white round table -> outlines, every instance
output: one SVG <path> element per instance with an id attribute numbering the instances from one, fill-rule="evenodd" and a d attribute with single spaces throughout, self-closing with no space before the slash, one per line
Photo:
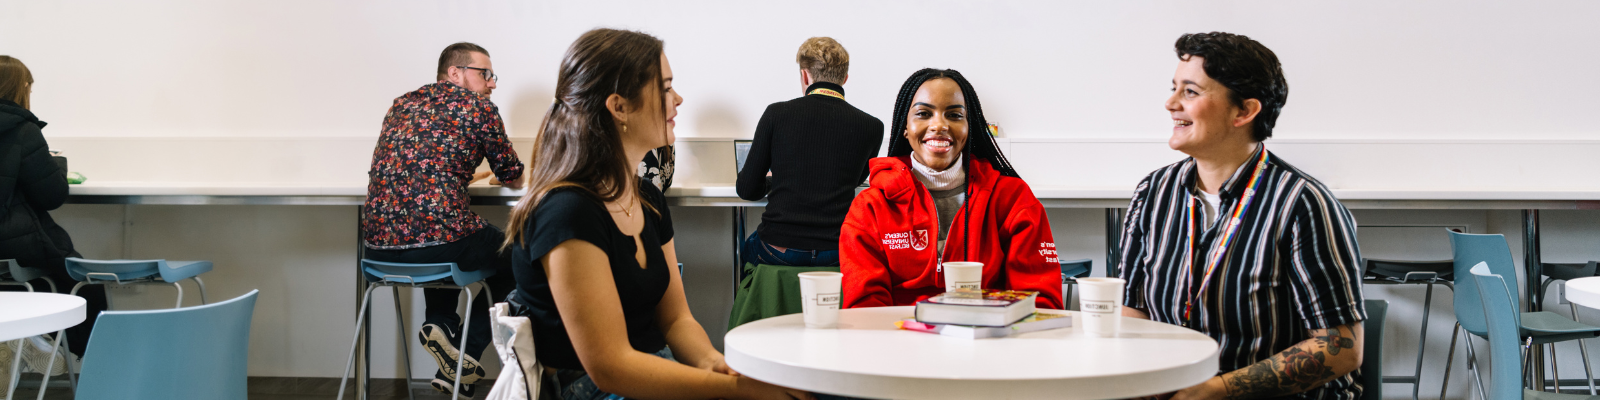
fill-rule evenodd
<path id="1" fill-rule="evenodd" d="M 1003 338 L 973 340 L 897 329 L 893 322 L 912 317 L 913 306 L 841 309 L 839 329 L 805 329 L 801 313 L 769 318 L 739 326 L 725 335 L 724 344 L 728 366 L 743 374 L 769 383 L 815 392 L 859 397 L 901 399 L 1020 399 L 1024 398 L 1091 399 L 1122 398 L 1164 393 L 1196 385 L 1214 376 L 1218 369 L 1219 345 L 1208 336 L 1183 327 L 1123 317 L 1121 331 L 1116 338 L 1086 337 L 1076 319 L 1072 328 L 1041 331 Z"/>
<path id="2" fill-rule="evenodd" d="M 1565 295 L 1567 300 L 1573 303 L 1587 307 L 1600 309 L 1600 277 L 1586 277 L 1567 281 L 1565 284 Z"/>
<path id="3" fill-rule="evenodd" d="M 81 297 L 51 293 L 23 292 L 0 292 L 0 341 L 7 341 L 61 330 L 78 324 L 85 320 L 86 316 L 85 300 Z"/>

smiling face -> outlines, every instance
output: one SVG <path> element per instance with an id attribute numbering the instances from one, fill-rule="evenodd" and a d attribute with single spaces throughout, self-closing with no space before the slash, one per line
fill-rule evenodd
<path id="1" fill-rule="evenodd" d="M 1247 99 L 1244 107 L 1237 106 L 1231 101 L 1229 89 L 1207 75 L 1203 69 L 1204 59 L 1193 55 L 1179 63 L 1173 79 L 1173 94 L 1166 100 L 1165 107 L 1170 113 L 1174 126 L 1169 142 L 1171 148 L 1197 157 L 1244 142 L 1251 142 L 1250 125 L 1257 113 L 1249 107 L 1253 105 L 1255 110 L 1259 110 L 1259 100 Z"/>
<path id="2" fill-rule="evenodd" d="M 631 107 L 625 118 L 627 129 L 623 134 L 624 142 L 642 149 L 653 149 L 673 143 L 675 139 L 674 129 L 678 106 L 682 104 L 683 99 L 673 88 L 673 72 L 665 55 L 663 52 L 660 62 L 662 80 L 657 84 L 650 85 L 642 93 L 636 107 Z"/>
<path id="3" fill-rule="evenodd" d="M 908 111 L 906 129 L 903 135 L 913 150 L 912 156 L 919 162 L 935 170 L 943 171 L 953 165 L 967 144 L 969 130 L 964 96 L 958 84 L 950 78 L 936 78 L 924 82 L 914 96 L 912 105 Z"/>

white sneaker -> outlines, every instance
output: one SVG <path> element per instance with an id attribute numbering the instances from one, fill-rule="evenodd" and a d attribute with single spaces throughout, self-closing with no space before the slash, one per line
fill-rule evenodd
<path id="1" fill-rule="evenodd" d="M 65 359 L 59 352 L 51 351 L 51 340 L 47 340 L 43 335 L 27 337 L 27 343 L 22 346 L 22 352 L 24 361 L 30 370 L 41 373 L 47 365 L 51 365 L 52 357 L 54 362 L 50 369 L 49 375 L 53 376 L 65 373 L 67 368 Z"/>

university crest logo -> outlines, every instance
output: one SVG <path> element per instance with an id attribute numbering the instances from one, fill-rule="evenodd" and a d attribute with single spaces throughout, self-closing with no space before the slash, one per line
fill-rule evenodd
<path id="1" fill-rule="evenodd" d="M 914 230 L 911 240 L 911 245 L 914 250 L 921 251 L 928 247 L 929 242 L 929 238 L 927 230 L 923 229 Z"/>

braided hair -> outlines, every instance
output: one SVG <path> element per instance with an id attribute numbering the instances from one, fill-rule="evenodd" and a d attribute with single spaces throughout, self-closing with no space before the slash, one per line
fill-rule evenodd
<path id="1" fill-rule="evenodd" d="M 890 140 L 887 155 L 892 158 L 912 154 L 912 147 L 903 136 L 907 125 L 907 117 L 916 93 L 927 80 L 947 78 L 956 82 L 963 94 L 969 127 L 968 139 L 962 154 L 971 158 L 988 160 L 1002 176 L 1019 177 L 1010 163 L 1000 151 L 992 133 L 988 131 L 988 123 L 983 115 L 978 95 L 967 80 L 957 71 L 950 69 L 939 69 L 925 68 L 911 75 L 902 86 L 897 97 L 890 131 L 893 136 L 899 136 L 899 140 Z"/>

